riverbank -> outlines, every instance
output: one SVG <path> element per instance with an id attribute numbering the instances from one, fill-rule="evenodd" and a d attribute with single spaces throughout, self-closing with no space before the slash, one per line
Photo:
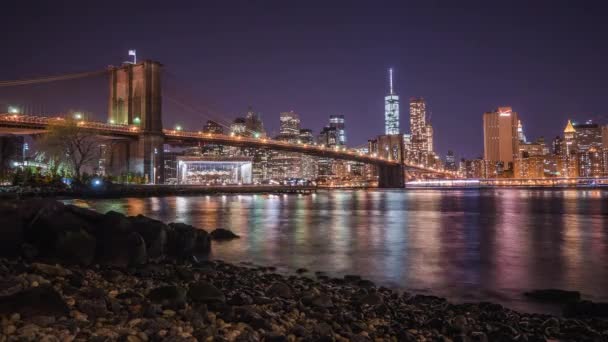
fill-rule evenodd
<path id="1" fill-rule="evenodd" d="M 187 185 L 131 185 L 114 184 L 110 185 L 75 190 L 71 189 L 62 189 L 50 187 L 24 187 L 12 186 L 0 187 L 0 199 L 13 199 L 43 197 L 48 198 L 89 198 L 93 199 L 108 198 L 143 197 L 186 196 L 211 195 L 234 194 L 305 194 L 317 191 L 318 187 L 308 186 L 251 185 L 231 186 L 209 186 Z"/>
<path id="2" fill-rule="evenodd" d="M 354 276 L 334 280 L 319 274 L 315 279 L 303 276 L 283 276 L 273 273 L 271 268 L 233 265 L 218 261 L 194 263 L 153 263 L 131 268 L 120 268 L 94 265 L 89 267 L 53 265 L 27 262 L 17 259 L 0 259 L 0 274 L 3 280 L 0 290 L 1 341 L 27 340 L 32 341 L 78 340 L 83 341 L 158 341 L 168 339 L 175 341 L 462 341 L 544 341 L 553 339 L 563 341 L 603 341 L 608 339 L 608 322 L 600 319 L 566 319 L 544 315 L 518 313 L 490 303 L 466 304 L 452 304 L 441 298 L 394 292 Z"/>
<path id="3" fill-rule="evenodd" d="M 143 217 L 128 217 L 115 213 L 101 214 L 47 200 L 0 202 L 0 250 L 4 258 L 0 259 L 0 341 L 24 340 L 141 341 L 171 340 L 305 341 L 431 341 L 439 340 L 482 341 L 544 341 L 551 339 L 566 341 L 608 341 L 608 320 L 589 317 L 589 308 L 602 309 L 597 305 L 571 298 L 576 319 L 517 312 L 492 303 L 453 304 L 439 297 L 414 295 L 377 286 L 370 281 L 354 275 L 338 279 L 301 269 L 290 275 L 278 275 L 272 267 L 231 264 L 219 261 L 204 261 L 201 257 L 213 247 L 213 234 L 218 238 L 234 237 L 201 230 L 182 224 L 169 224 Z"/>

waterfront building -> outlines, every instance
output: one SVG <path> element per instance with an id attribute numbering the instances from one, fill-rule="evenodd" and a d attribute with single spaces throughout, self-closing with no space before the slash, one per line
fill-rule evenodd
<path id="1" fill-rule="evenodd" d="M 399 97 L 394 93 L 393 80 L 393 70 L 391 67 L 389 70 L 389 94 L 385 98 L 385 135 L 394 135 L 399 134 L 400 129 L 399 126 Z"/>
<path id="2" fill-rule="evenodd" d="M 204 185 L 231 185 L 252 184 L 252 162 L 251 158 L 241 157 L 211 157 L 189 156 L 179 156 L 177 159 L 177 184 Z"/>
<path id="3" fill-rule="evenodd" d="M 593 147 L 585 151 L 581 151 L 577 153 L 578 161 L 578 177 L 600 177 L 604 176 L 604 171 L 603 150 Z"/>
<path id="4" fill-rule="evenodd" d="M 476 179 L 483 178 L 485 177 L 484 172 L 485 167 L 484 162 L 481 158 L 476 159 L 464 160 L 463 164 L 464 166 L 464 172 L 465 178 Z"/>
<path id="5" fill-rule="evenodd" d="M 315 157 L 309 155 L 303 154 L 301 155 L 302 173 L 302 178 L 310 180 L 316 179 L 318 174 L 317 167 L 317 161 Z M 311 145 L 315 143 L 315 139 L 313 133 L 311 129 L 300 129 L 300 133 L 298 139 L 302 143 Z"/>
<path id="6" fill-rule="evenodd" d="M 552 144 L 552 154 L 555 155 L 562 155 L 562 151 L 563 139 L 559 136 L 557 136 L 553 139 Z"/>
<path id="7" fill-rule="evenodd" d="M 346 145 L 346 141 L 345 122 L 344 115 L 330 115 L 329 120 L 329 126 L 334 128 L 335 126 L 338 137 L 338 144 L 341 145 Z"/>
<path id="8" fill-rule="evenodd" d="M 484 159 L 489 162 L 497 163 L 502 163 L 502 168 L 506 170 L 511 169 L 513 164 L 514 159 L 517 155 L 518 151 L 519 137 L 517 131 L 519 121 L 517 113 L 513 111 L 511 107 L 500 107 L 494 111 L 483 113 L 484 145 Z"/>
<path id="9" fill-rule="evenodd" d="M 562 146 L 561 150 L 562 154 L 562 165 L 560 173 L 563 177 L 578 177 L 579 172 L 578 163 L 577 153 L 576 130 L 569 119 L 564 131 L 564 137 Z"/>
<path id="10" fill-rule="evenodd" d="M 282 181 L 289 178 L 303 178 L 303 169 L 302 154 L 300 153 L 277 151 L 273 151 L 270 159 L 269 166 L 270 178 L 278 181 Z M 274 139 L 291 143 L 298 143 L 299 141 L 301 128 L 299 116 L 293 111 L 280 113 L 280 134 Z"/>
<path id="11" fill-rule="evenodd" d="M 603 147 L 602 128 L 600 125 L 592 123 L 593 122 L 589 121 L 584 124 L 574 124 L 572 125 L 575 131 L 576 148 L 579 152 L 583 152 L 587 151 L 592 148 L 600 149 Z"/>
<path id="12" fill-rule="evenodd" d="M 177 184 L 177 179 L 178 169 L 177 158 L 185 154 L 181 151 L 173 151 L 165 150 L 163 155 L 164 157 L 163 161 L 164 163 L 163 168 L 164 166 L 165 184 Z"/>

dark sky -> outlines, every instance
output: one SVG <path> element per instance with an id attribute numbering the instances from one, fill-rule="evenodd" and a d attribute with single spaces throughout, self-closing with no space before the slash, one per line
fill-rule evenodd
<path id="1" fill-rule="evenodd" d="M 277 132 L 279 111 L 293 110 L 301 115 L 303 126 L 318 131 L 333 113 L 345 114 L 349 145 L 362 145 L 369 138 L 383 132 L 383 97 L 387 90 L 387 67 L 395 67 L 395 87 L 402 100 L 401 125 L 405 132 L 409 131 L 407 100 L 410 96 L 425 96 L 435 131 L 436 151 L 442 155 L 451 148 L 460 156 L 474 157 L 483 153 L 482 112 L 509 104 L 521 116 L 527 138 L 552 137 L 561 132 L 568 118 L 608 123 L 606 104 L 608 92 L 608 13 L 600 1 L 424 1 L 223 1 L 139 1 L 104 2 L 12 1 L 3 4 L 0 13 L 0 80 L 5 80 L 79 71 L 97 70 L 126 61 L 127 49 L 137 49 L 139 57 L 157 60 L 165 65 L 165 88 L 182 102 L 201 109 L 197 113 L 184 110 L 165 99 L 164 119 L 166 125 L 182 124 L 188 129 L 197 130 L 207 118 L 201 112 L 230 119 L 245 112 L 249 104 L 261 112 L 268 130 Z M 105 116 L 107 84 L 103 78 L 9 89 L 0 87 L 0 104 L 18 103 L 49 112 L 76 108 L 92 111 L 100 119 Z"/>

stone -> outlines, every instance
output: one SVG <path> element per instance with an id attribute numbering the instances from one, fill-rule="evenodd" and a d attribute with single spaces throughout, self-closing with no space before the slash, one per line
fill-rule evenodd
<path id="1" fill-rule="evenodd" d="M 31 266 L 34 272 L 43 274 L 47 276 L 56 277 L 67 277 L 73 273 L 69 270 L 64 268 L 58 265 L 52 265 L 40 263 L 33 263 Z"/>
<path id="2" fill-rule="evenodd" d="M 361 298 L 360 298 L 359 302 L 364 305 L 374 306 L 379 305 L 383 303 L 383 300 L 381 296 L 376 293 L 372 293 L 365 295 Z"/>
<path id="3" fill-rule="evenodd" d="M 133 217 L 128 217 L 132 225 L 132 229 L 136 232 L 141 235 L 145 242 L 149 259 L 156 260 L 162 258 L 166 253 L 168 238 L 168 231 L 169 227 L 161 221 L 156 220 L 140 215 Z"/>
<path id="4" fill-rule="evenodd" d="M 38 315 L 51 316 L 63 316 L 67 315 L 69 311 L 68 307 L 59 294 L 51 286 L 42 286 L 27 289 L 12 295 L 0 298 L 0 314 L 18 313 L 22 316 L 29 317 Z"/>
<path id="5" fill-rule="evenodd" d="M 188 293 L 188 299 L 194 302 L 201 303 L 224 303 L 226 299 L 224 294 L 216 287 L 212 284 L 204 281 L 201 281 L 190 286 Z"/>
<path id="6" fill-rule="evenodd" d="M 581 296 L 580 292 L 576 291 L 571 291 L 556 289 L 540 289 L 523 293 L 525 296 L 531 299 L 538 301 L 545 302 L 564 303 L 569 302 L 576 301 L 580 300 Z"/>
<path id="7" fill-rule="evenodd" d="M 270 297 L 278 297 L 282 298 L 287 299 L 293 298 L 294 294 L 292 289 L 290 286 L 283 282 L 273 282 L 266 290 L 266 295 Z"/>
<path id="8" fill-rule="evenodd" d="M 15 213 L 16 208 L 12 206 L 7 206 L 3 205 L 0 209 L 0 256 L 5 257 L 18 257 L 21 253 L 21 246 L 24 244 L 23 223 Z"/>
<path id="9" fill-rule="evenodd" d="M 219 241 L 236 239 L 241 237 L 229 230 L 221 228 L 218 228 L 214 230 L 209 234 L 211 239 L 214 240 Z"/>
<path id="10" fill-rule="evenodd" d="M 176 286 L 163 286 L 152 289 L 148 294 L 147 297 L 153 302 L 161 305 L 166 308 L 170 308 L 179 309 L 185 306 L 186 300 L 186 289 Z"/>
<path id="11" fill-rule="evenodd" d="M 194 255 L 205 255 L 209 253 L 211 247 L 209 234 L 205 231 L 183 223 L 172 223 L 168 225 L 170 228 L 168 231 L 168 254 L 175 257 L 182 258 L 188 258 Z"/>
<path id="12" fill-rule="evenodd" d="M 66 231 L 58 234 L 54 249 L 55 251 L 55 255 L 60 262 L 67 264 L 75 264 L 90 265 L 93 261 L 95 256 L 96 240 L 94 236 L 93 236 L 83 229 L 72 231 Z"/>
<path id="13" fill-rule="evenodd" d="M 328 308 L 333 307 L 333 303 L 331 297 L 327 295 L 322 293 L 312 298 L 311 303 L 314 306 L 324 308 Z"/>

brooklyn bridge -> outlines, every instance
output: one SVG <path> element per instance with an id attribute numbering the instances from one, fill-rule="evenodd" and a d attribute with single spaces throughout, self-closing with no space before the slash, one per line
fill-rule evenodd
<path id="1" fill-rule="evenodd" d="M 162 63 L 148 60 L 136 64 L 126 64 L 101 71 L 27 80 L 0 82 L 0 87 L 42 83 L 73 79 L 106 73 L 109 77 L 108 122 L 100 122 L 82 119 L 77 121 L 79 129 L 85 130 L 113 141 L 111 166 L 106 169 L 109 174 L 119 174 L 127 172 L 139 173 L 146 176 L 155 184 L 164 182 L 163 167 L 165 145 L 180 146 L 191 146 L 196 144 L 209 143 L 226 146 L 260 148 L 271 150 L 300 153 L 320 157 L 359 162 L 373 165 L 377 168 L 378 186 L 384 188 L 404 188 L 407 173 L 414 173 L 435 178 L 451 178 L 453 174 L 445 170 L 429 168 L 408 160 L 402 139 L 390 139 L 388 143 L 396 146 L 383 146 L 378 150 L 397 151 L 399 153 L 367 154 L 357 150 L 339 146 L 333 147 L 304 143 L 294 143 L 262 137 L 250 137 L 163 128 L 161 75 Z M 46 133 L 51 126 L 65 124 L 65 116 L 45 116 L 25 115 L 21 113 L 0 114 L 0 134 L 37 135 Z"/>

